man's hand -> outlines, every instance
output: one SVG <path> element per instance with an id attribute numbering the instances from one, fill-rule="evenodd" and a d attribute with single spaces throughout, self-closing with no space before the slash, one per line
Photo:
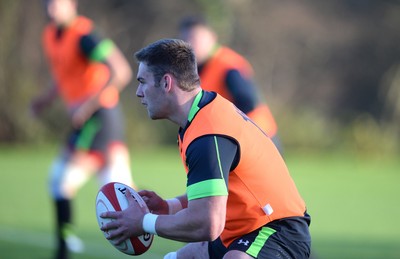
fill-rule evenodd
<path id="1" fill-rule="evenodd" d="M 100 217 L 113 219 L 113 221 L 108 223 L 99 228 L 103 231 L 108 232 L 108 236 L 106 236 L 107 239 L 112 241 L 117 246 L 130 237 L 143 235 L 145 233 L 142 227 L 143 218 L 146 213 L 145 209 L 140 207 L 140 206 L 132 196 L 132 195 L 128 189 L 125 194 L 128 201 L 128 208 L 122 211 L 114 212 L 109 211 L 101 214 Z"/>
<path id="2" fill-rule="evenodd" d="M 85 123 L 98 109 L 98 105 L 95 101 L 91 100 L 88 100 L 85 102 L 72 112 L 72 119 L 71 117 L 73 127 L 78 129 L 82 127 Z"/>
<path id="3" fill-rule="evenodd" d="M 147 206 L 151 213 L 157 214 L 160 215 L 164 214 L 168 214 L 169 210 L 167 202 L 160 197 L 155 192 L 146 190 L 142 190 L 137 193 L 143 198 L 143 199 L 146 203 Z"/>
<path id="4" fill-rule="evenodd" d="M 58 92 L 56 87 L 53 83 L 49 88 L 44 91 L 40 96 L 35 98 L 31 103 L 30 108 L 30 112 L 32 116 L 37 117 L 38 117 L 43 110 L 52 103 L 53 100 L 58 96 Z"/>
<path id="5" fill-rule="evenodd" d="M 34 99 L 31 103 L 30 108 L 30 114 L 34 117 L 38 117 L 47 105 L 48 104 L 47 100 L 43 99 L 45 98 L 38 98 Z"/>

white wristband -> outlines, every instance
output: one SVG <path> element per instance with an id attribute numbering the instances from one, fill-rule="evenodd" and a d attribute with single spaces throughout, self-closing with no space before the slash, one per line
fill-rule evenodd
<path id="1" fill-rule="evenodd" d="M 179 199 L 177 198 L 173 198 L 171 199 L 167 199 L 166 201 L 168 205 L 169 211 L 169 215 L 175 214 L 183 208 L 181 203 Z"/>
<path id="2" fill-rule="evenodd" d="M 150 213 L 146 213 L 148 214 L 145 214 L 143 219 L 142 226 L 145 232 L 149 233 L 150 234 L 156 234 L 157 236 L 156 228 L 155 230 L 156 221 L 158 217 L 158 215 Z"/>

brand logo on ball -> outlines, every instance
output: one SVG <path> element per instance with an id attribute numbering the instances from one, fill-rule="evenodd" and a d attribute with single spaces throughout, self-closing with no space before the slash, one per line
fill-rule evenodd
<path id="1" fill-rule="evenodd" d="M 143 237 L 144 241 L 149 241 L 152 237 L 152 235 L 148 233 L 145 233 Z"/>
<path id="2" fill-rule="evenodd" d="M 127 189 L 128 188 L 119 188 L 121 187 L 117 188 L 117 190 L 118 190 L 123 194 L 125 194 Z"/>
<path id="3" fill-rule="evenodd" d="M 126 194 L 127 188 L 123 187 L 124 188 L 119 187 L 115 188 L 119 191 L 124 195 Z M 135 195 L 131 195 L 135 200 L 137 202 L 140 204 L 136 198 Z"/>

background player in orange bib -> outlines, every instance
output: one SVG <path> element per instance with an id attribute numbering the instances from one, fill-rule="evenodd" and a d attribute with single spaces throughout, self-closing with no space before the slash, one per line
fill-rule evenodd
<path id="1" fill-rule="evenodd" d="M 214 91 L 231 101 L 269 135 L 282 154 L 283 149 L 278 134 L 278 127 L 275 119 L 266 103 L 264 102 L 254 81 L 254 72 L 252 67 L 247 59 L 232 49 L 219 43 L 217 34 L 202 16 L 189 16 L 183 18 L 179 25 L 179 32 L 180 38 L 191 44 L 196 55 L 202 88 L 209 91 Z"/>
<path id="2" fill-rule="evenodd" d="M 50 191 L 55 205 L 58 244 L 56 258 L 68 258 L 68 250 L 79 252 L 83 250 L 83 245 L 73 232 L 72 225 L 72 214 L 71 201 L 82 185 L 94 174 L 99 177 L 100 185 L 112 181 L 119 181 L 135 187 L 131 176 L 129 153 L 124 142 L 123 118 L 119 105 L 119 92 L 123 90 L 131 80 L 132 74 L 131 68 L 122 53 L 110 39 L 104 39 L 99 36 L 92 21 L 85 17 L 77 14 L 77 0 L 47 0 L 45 5 L 50 21 L 44 30 L 43 37 L 43 47 L 50 67 L 53 80 L 52 87 L 44 92 L 32 102 L 32 114 L 37 115 L 51 103 L 57 96 L 61 97 L 71 119 L 65 125 L 71 127 L 71 131 L 59 155 L 53 164 L 50 174 Z"/>

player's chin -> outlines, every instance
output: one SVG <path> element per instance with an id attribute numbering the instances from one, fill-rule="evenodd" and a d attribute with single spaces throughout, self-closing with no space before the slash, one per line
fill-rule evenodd
<path id="1" fill-rule="evenodd" d="M 157 113 L 152 113 L 149 111 L 148 113 L 149 117 L 153 120 L 159 120 L 165 118 L 161 116 Z"/>

